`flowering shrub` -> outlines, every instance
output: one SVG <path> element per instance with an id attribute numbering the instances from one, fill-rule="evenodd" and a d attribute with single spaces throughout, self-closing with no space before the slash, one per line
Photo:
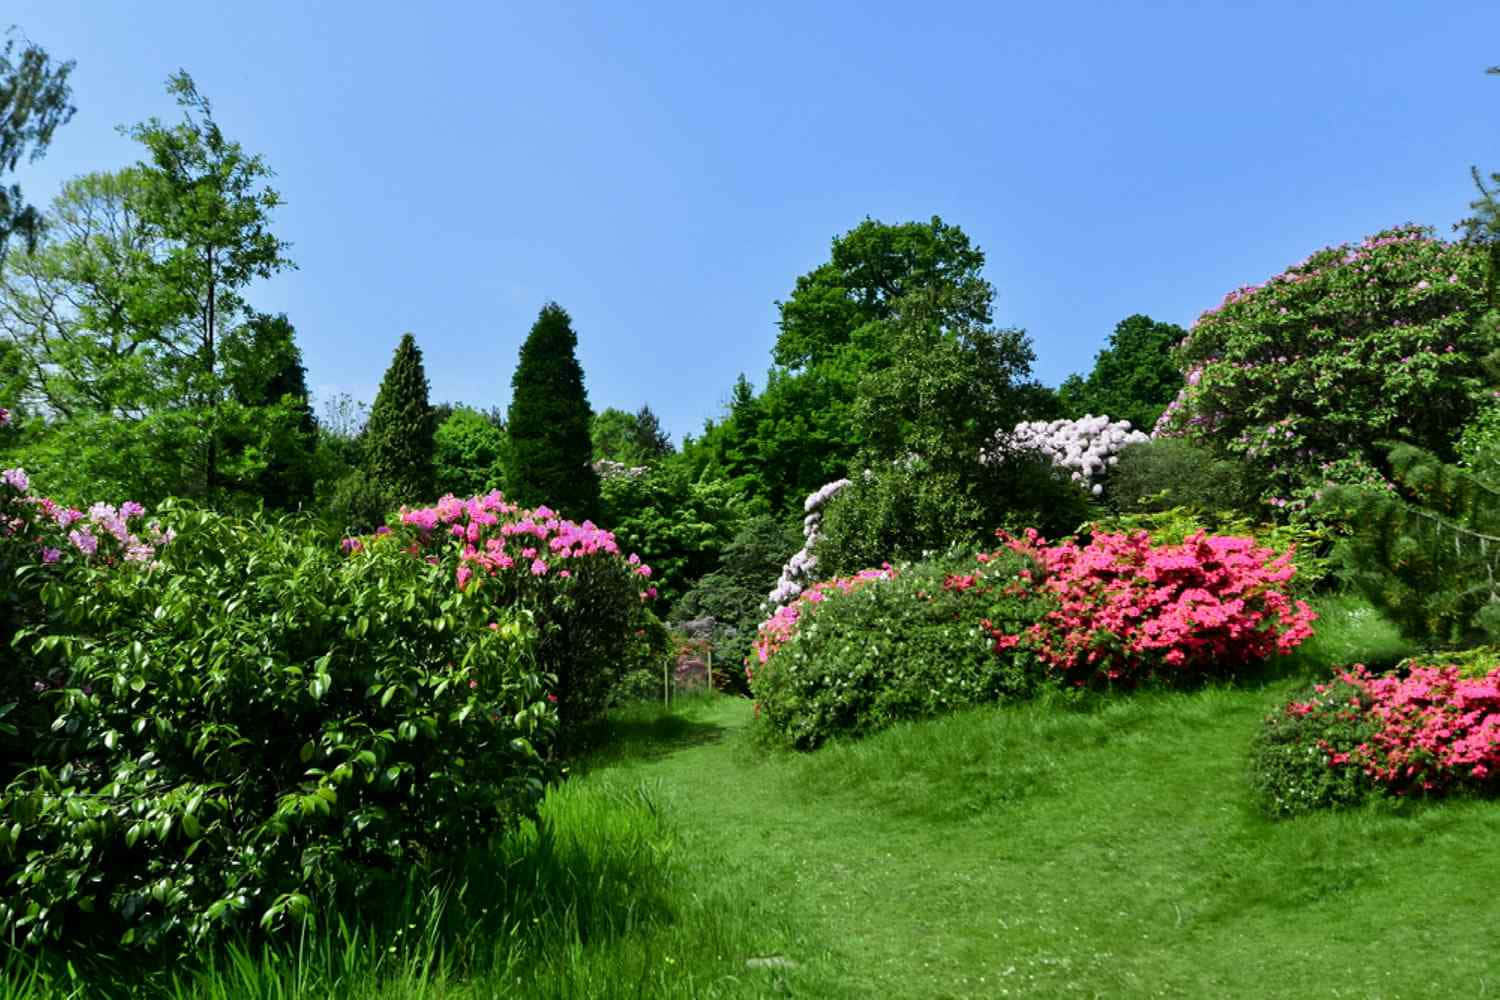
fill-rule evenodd
<path id="1" fill-rule="evenodd" d="M 1177 545 L 1153 545 L 1147 532 L 1128 534 L 1095 533 L 1086 546 L 1069 539 L 1050 547 L 1033 529 L 1020 539 L 999 532 L 1005 548 L 1025 555 L 1037 563 L 1040 578 L 1023 577 L 1012 588 L 1038 587 L 1058 603 L 1025 631 L 992 630 L 997 646 L 1006 648 L 1023 643 L 1067 680 L 1077 685 L 1106 681 L 1134 681 L 1147 676 L 1188 677 L 1232 669 L 1289 651 L 1310 635 L 1314 615 L 1305 602 L 1288 597 L 1282 586 L 1295 572 L 1290 552 L 1279 555 L 1247 538 L 1193 534 Z"/>
<path id="2" fill-rule="evenodd" d="M 66 506 L 34 493 L 25 470 L 13 467 L 0 472 L 0 648 L 10 653 L 16 633 L 23 628 L 42 628 L 47 615 L 40 597 L 44 584 L 61 582 L 93 566 L 144 570 L 154 566 L 158 546 L 171 541 L 172 532 L 155 521 L 140 525 L 145 508 L 130 500 L 117 507 L 96 502 L 86 511 Z M 32 657 L 17 651 L 0 681 L 0 786 L 28 763 L 40 734 L 49 732 L 53 716 L 43 699 L 44 693 L 62 683 L 62 673 L 43 669 Z"/>
<path id="3" fill-rule="evenodd" d="M 1075 481 L 1098 497 L 1103 491 L 1103 480 L 1108 470 L 1117 464 L 1119 452 L 1128 445 L 1150 441 L 1148 434 L 1132 429 L 1129 421 L 1112 421 L 1106 416 L 1087 415 L 1077 420 L 1029 421 L 1018 424 L 1011 432 L 997 434 L 993 451 L 988 456 L 992 461 L 1016 451 L 1038 451 L 1061 468 Z"/>
<path id="4" fill-rule="evenodd" d="M 1487 306 L 1485 290 L 1486 256 L 1482 248 L 1432 239 L 1429 229 L 1405 225 L 1352 244 L 1326 248 L 1259 285 L 1232 291 L 1220 306 L 1203 313 L 1178 351 L 1188 384 L 1157 425 L 1157 434 L 1183 434 L 1250 462 L 1272 497 L 1285 499 L 1309 478 L 1321 481 L 1320 464 L 1352 456 L 1379 463 L 1382 441 L 1406 441 L 1449 457 L 1452 438 L 1492 391 L 1480 359 L 1492 348 L 1492 333 L 1479 321 Z"/>
<path id="5" fill-rule="evenodd" d="M 826 484 L 808 496 L 804 502 L 805 517 L 803 522 L 804 546 L 789 558 L 775 587 L 767 599 L 767 605 L 773 608 L 782 607 L 797 597 L 812 578 L 817 566 L 817 559 L 813 553 L 814 548 L 818 541 L 823 509 L 831 499 L 851 484 L 849 479 L 840 479 Z"/>
<path id="6" fill-rule="evenodd" d="M 345 550 L 356 553 L 368 547 L 395 547 L 441 566 L 459 592 L 476 592 L 481 600 L 495 609 L 525 608 L 539 625 L 538 666 L 556 677 L 555 695 L 562 724 L 569 727 L 598 715 L 607 705 L 611 688 L 630 664 L 637 632 L 646 630 L 643 604 L 656 596 L 651 567 L 634 554 L 623 556 L 612 533 L 586 521 L 580 524 L 561 518 L 545 505 L 529 511 L 507 501 L 499 491 L 463 500 L 448 495 L 429 508 L 403 509 L 397 526 L 366 539 L 347 539 Z"/>
<path id="7" fill-rule="evenodd" d="M 1032 565 L 1027 558 L 1011 551 L 979 564 L 971 556 L 953 555 L 895 570 L 888 567 L 812 586 L 794 604 L 781 608 L 763 626 L 748 668 L 762 732 L 774 741 L 800 749 L 812 749 L 834 736 L 857 736 L 899 720 L 925 717 L 1028 693 L 1043 673 L 1034 655 L 1027 649 L 996 649 L 991 629 L 1019 629 L 1040 617 L 1048 598 L 1031 590 L 1013 591 L 1006 586 Z"/>
<path id="8" fill-rule="evenodd" d="M 851 576 L 816 582 L 804 589 L 792 603 L 779 607 L 760 625 L 753 647 L 754 663 L 746 659 L 746 677 L 753 680 L 755 663 L 764 664 L 775 651 L 795 633 L 798 623 L 806 619 L 832 594 L 847 594 L 869 583 L 895 578 L 898 574 L 888 563 L 877 569 L 863 570 Z"/>
<path id="9" fill-rule="evenodd" d="M 1316 685 L 1311 699 L 1291 702 L 1284 709 L 1285 714 L 1298 717 L 1354 714 L 1366 724 L 1365 738 L 1356 743 L 1318 738 L 1315 744 L 1330 768 L 1357 768 L 1380 787 L 1395 793 L 1439 793 L 1460 785 L 1492 789 L 1500 783 L 1500 667 L 1478 677 L 1463 678 L 1460 666 L 1417 666 L 1404 675 L 1372 675 L 1362 664 L 1338 673 L 1333 683 Z"/>
<path id="10" fill-rule="evenodd" d="M 29 747 L 29 765 L 8 776 L 0 802 L 0 930 L 12 941 L 91 950 L 118 946 L 189 951 L 221 936 L 281 931 L 326 908 L 379 908 L 414 875 L 456 859 L 475 843 L 532 815 L 550 771 L 543 760 L 557 722 L 534 658 L 535 629 L 521 609 L 501 613 L 474 593 L 452 588 L 452 569 L 412 558 L 394 546 L 370 546 L 358 560 L 341 558 L 317 536 L 259 517 L 246 520 L 168 508 L 178 533 L 154 572 L 123 572 L 94 558 L 42 590 L 47 620 L 17 639 L 58 681 L 40 694 L 50 722 Z"/>

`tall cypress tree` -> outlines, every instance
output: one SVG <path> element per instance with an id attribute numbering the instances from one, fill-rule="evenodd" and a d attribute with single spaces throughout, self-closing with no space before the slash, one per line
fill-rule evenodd
<path id="1" fill-rule="evenodd" d="M 412 335 L 408 333 L 403 335 L 384 377 L 371 410 L 365 433 L 366 464 L 372 477 L 393 492 L 395 500 L 406 503 L 425 502 L 434 500 L 434 414 L 429 402 L 429 383 L 423 366 L 421 353 Z"/>
<path id="2" fill-rule="evenodd" d="M 507 420 L 512 445 L 507 483 L 513 499 L 526 505 L 549 504 L 575 520 L 593 516 L 598 509 L 599 481 L 591 466 L 590 410 L 580 364 L 576 358 L 577 339 L 567 312 L 555 303 L 545 305 L 520 350 L 518 364 L 512 379 L 512 399 Z"/>

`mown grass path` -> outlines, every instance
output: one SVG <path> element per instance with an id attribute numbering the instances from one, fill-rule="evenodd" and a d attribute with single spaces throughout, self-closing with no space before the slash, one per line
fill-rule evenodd
<path id="1" fill-rule="evenodd" d="M 1262 715 L 1292 690 L 1285 682 L 1261 688 L 1124 697 L 1087 713 L 1046 704 L 969 712 L 806 755 L 761 754 L 745 739 L 752 706 L 736 699 L 711 702 L 677 716 L 616 722 L 615 750 L 576 782 L 644 782 L 656 788 L 676 829 L 685 878 L 745 904 L 742 917 L 783 928 L 776 949 L 798 966 L 722 977 L 713 994 L 827 997 L 1437 997 L 1500 995 L 1500 958 L 1493 931 L 1500 914 L 1500 803 L 1466 802 L 1371 809 L 1271 823 L 1254 814 L 1245 777 L 1248 743 Z M 748 956 L 723 956 L 728 969 Z"/>

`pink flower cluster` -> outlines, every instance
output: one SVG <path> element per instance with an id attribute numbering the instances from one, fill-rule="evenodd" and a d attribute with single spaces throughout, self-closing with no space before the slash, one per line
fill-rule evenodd
<path id="1" fill-rule="evenodd" d="M 1373 676 L 1362 664 L 1337 674 L 1335 684 L 1317 686 L 1316 692 L 1325 697 L 1308 702 L 1293 702 L 1285 708 L 1289 715 L 1351 711 L 1375 724 L 1369 740 L 1341 751 L 1321 740 L 1318 745 L 1327 754 L 1330 766 L 1355 766 L 1392 791 L 1439 791 L 1465 779 L 1488 783 L 1500 776 L 1500 666 L 1479 678 L 1464 678 L 1458 666 L 1418 666 L 1406 676 Z"/>
<path id="2" fill-rule="evenodd" d="M 898 575 L 896 569 L 887 563 L 878 569 L 866 569 L 848 577 L 841 577 L 813 583 L 801 592 L 793 602 L 777 608 L 774 613 L 759 626 L 753 649 L 759 663 L 763 664 L 794 635 L 799 621 L 811 614 L 814 608 L 834 593 L 846 594 L 875 581 L 893 579 Z M 753 667 L 746 659 L 746 678 L 753 678 Z"/>
<path id="3" fill-rule="evenodd" d="M 3 427 L 7 425 L 11 422 L 11 416 L 10 411 L 3 407 L 0 407 L 0 427 Z"/>
<path id="4" fill-rule="evenodd" d="M 1020 636 L 991 631 L 998 652 L 1023 642 L 1048 664 L 1076 683 L 1135 680 L 1165 665 L 1175 676 L 1253 662 L 1289 651 L 1311 635 L 1315 615 L 1304 602 L 1291 600 L 1280 587 L 1295 573 L 1290 551 L 1280 555 L 1245 538 L 1196 534 L 1175 545 L 1153 545 L 1148 533 L 1096 533 L 1085 547 L 1070 539 L 1051 546 L 1031 528 L 1022 539 L 997 532 L 1005 546 L 1030 557 L 1042 569 L 1039 581 L 1017 580 L 1008 586 L 1017 589 L 1039 587 L 1057 600 L 1057 606 Z"/>
<path id="5" fill-rule="evenodd" d="M 544 505 L 529 511 L 505 500 L 499 490 L 464 500 L 449 494 L 432 507 L 401 510 L 401 523 L 416 529 L 418 540 L 412 544 L 416 552 L 427 551 L 433 560 L 442 546 L 458 546 L 458 564 L 454 574 L 459 588 L 464 590 L 474 578 L 512 571 L 539 577 L 554 573 L 560 579 L 572 578 L 574 572 L 568 568 L 572 561 L 599 556 L 620 556 L 620 551 L 612 533 L 586 520 L 581 524 L 562 518 Z M 626 560 L 633 573 L 647 581 L 653 570 L 632 552 Z M 345 539 L 345 552 L 358 551 L 366 544 L 357 539 Z M 656 588 L 646 584 L 639 597 L 645 601 L 656 596 Z"/>
<path id="6" fill-rule="evenodd" d="M 32 495 L 29 478 L 23 469 L 13 468 L 0 472 L 0 482 L 10 489 L 0 491 L 0 538 L 27 538 L 36 548 L 37 557 L 43 564 L 56 564 L 70 549 L 85 559 L 96 559 L 107 564 L 120 561 L 152 565 L 158 547 L 172 541 L 175 533 L 154 521 L 144 527 L 143 538 L 129 523 L 145 514 L 145 507 L 134 501 L 127 501 L 118 508 L 102 502 L 93 504 L 87 512 L 58 503 L 50 498 Z"/>

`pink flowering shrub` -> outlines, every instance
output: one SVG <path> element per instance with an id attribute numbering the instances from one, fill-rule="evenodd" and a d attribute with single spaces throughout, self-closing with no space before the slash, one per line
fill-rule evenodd
<path id="1" fill-rule="evenodd" d="M 357 554 L 372 545 L 399 547 L 431 563 L 442 565 L 459 591 L 474 592 L 496 608 L 523 607 L 541 627 L 537 654 L 541 669 L 554 675 L 559 716 L 565 726 L 583 722 L 603 712 L 617 679 L 653 654 L 637 641 L 637 633 L 656 635 L 647 603 L 656 596 L 651 568 L 635 554 L 623 555 L 612 533 L 584 520 L 581 524 L 562 518 L 544 505 L 529 511 L 507 501 L 499 491 L 464 499 L 448 495 L 430 507 L 402 510 L 398 524 L 365 539 L 345 539 L 344 551 Z"/>
<path id="2" fill-rule="evenodd" d="M 880 569 L 866 569 L 846 577 L 839 577 L 813 583 L 800 592 L 792 602 L 777 608 L 759 627 L 752 649 L 753 658 L 747 657 L 745 664 L 746 679 L 753 681 L 755 664 L 765 664 L 770 656 L 793 635 L 799 622 L 806 619 L 824 601 L 832 594 L 847 594 L 862 586 L 880 580 L 893 579 L 898 575 L 896 569 L 886 562 Z"/>
<path id="3" fill-rule="evenodd" d="M 158 547 L 171 541 L 173 534 L 155 521 L 143 524 L 144 506 L 129 500 L 117 507 L 98 502 L 85 511 L 63 505 L 33 492 L 29 478 L 22 468 L 0 470 L 0 648 L 10 652 L 15 637 L 22 629 L 44 630 L 47 618 L 40 597 L 43 585 L 96 569 L 133 567 L 147 569 L 154 565 Z M 39 700 L 45 692 L 62 684 L 60 673 L 39 668 L 30 656 L 17 649 L 10 669 L 0 681 L 0 736 L 18 740 L 23 758 L 32 732 L 45 731 L 53 718 Z"/>
<path id="4" fill-rule="evenodd" d="M 1322 733 L 1310 738 L 1322 764 L 1328 768 L 1358 770 L 1375 786 L 1396 794 L 1420 793 L 1438 794 L 1460 786 L 1488 790 L 1500 787 L 1500 666 L 1479 677 L 1464 677 L 1459 666 L 1416 666 L 1405 674 L 1372 675 L 1362 664 L 1337 673 L 1332 682 L 1315 685 L 1311 698 L 1289 702 L 1282 711 L 1285 716 L 1320 722 L 1328 717 L 1361 724 L 1357 740 Z"/>
<path id="5" fill-rule="evenodd" d="M 1295 503 L 1302 488 L 1315 491 L 1327 476 L 1323 465 L 1352 457 L 1379 466 L 1389 441 L 1403 441 L 1448 456 L 1456 431 L 1490 398 L 1492 380 L 1482 362 L 1492 348 L 1491 334 L 1480 318 L 1490 308 L 1486 292 L 1487 255 L 1480 245 L 1434 239 L 1431 230 L 1407 224 L 1372 235 L 1362 241 L 1324 248 L 1259 284 L 1238 289 L 1200 317 L 1175 353 L 1187 384 L 1156 425 L 1155 436 L 1182 435 L 1244 462 L 1263 486 L 1265 499 Z"/>
<path id="6" fill-rule="evenodd" d="M 1051 546 L 1032 529 L 1022 539 L 998 532 L 1005 548 L 1030 557 L 1040 572 L 1010 584 L 1015 591 L 1035 587 L 1054 597 L 1057 605 L 1023 632 L 992 631 L 997 650 L 1025 644 L 1063 678 L 1077 685 L 1102 682 L 1133 682 L 1149 676 L 1181 678 L 1228 672 L 1291 650 L 1310 635 L 1314 615 L 1305 602 L 1288 597 L 1284 585 L 1295 573 L 1290 551 L 1279 555 L 1247 538 L 1193 534 L 1177 545 L 1154 545 L 1147 533 L 1096 533 L 1085 546 L 1071 539 Z"/>
<path id="7" fill-rule="evenodd" d="M 774 742 L 809 750 L 834 737 L 858 736 L 901 720 L 930 717 L 963 707 L 1027 696 L 1045 673 L 1033 652 L 1020 648 L 996 649 L 991 629 L 1019 629 L 1040 617 L 1050 598 L 1032 590 L 1012 592 L 1008 586 L 1034 567 L 1027 557 L 1009 551 L 979 562 L 967 554 L 948 555 L 903 567 L 899 572 L 889 566 L 814 585 L 763 624 L 747 667 L 762 734 Z"/>

